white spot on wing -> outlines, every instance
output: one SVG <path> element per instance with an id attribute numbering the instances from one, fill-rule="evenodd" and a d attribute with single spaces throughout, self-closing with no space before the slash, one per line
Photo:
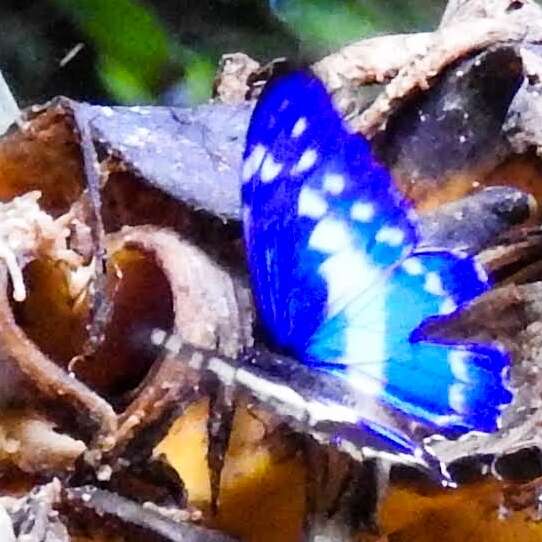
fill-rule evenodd
<path id="1" fill-rule="evenodd" d="M 151 337 L 151 341 L 153 345 L 158 346 L 163 346 L 167 338 L 168 333 L 167 335 L 166 331 L 160 328 L 155 328 L 152 330 Z"/>
<path id="2" fill-rule="evenodd" d="M 461 381 L 466 382 L 470 382 L 469 372 L 469 368 L 467 362 L 470 356 L 469 352 L 462 350 L 452 350 L 448 355 L 448 362 L 450 366 L 451 371 L 455 378 Z"/>
<path id="3" fill-rule="evenodd" d="M 446 292 L 444 291 L 440 277 L 437 273 L 433 272 L 428 272 L 425 277 L 424 289 L 427 292 L 437 296 L 443 296 Z"/>
<path id="4" fill-rule="evenodd" d="M 245 159 L 242 170 L 242 178 L 243 182 L 247 182 L 251 180 L 253 176 L 258 170 L 265 156 L 266 152 L 266 148 L 261 144 L 256 144 L 249 155 Z"/>
<path id="5" fill-rule="evenodd" d="M 345 347 L 341 362 L 353 366 L 348 376 L 356 379 L 361 387 L 370 386 L 376 394 L 377 382 L 368 382 L 367 377 L 373 380 L 382 380 L 383 363 L 386 357 L 386 281 L 379 280 L 382 270 L 371 263 L 361 250 L 347 249 L 333 255 L 321 264 L 319 271 L 326 281 L 328 296 L 327 300 L 328 318 L 341 311 L 347 322 L 344 328 L 344 337 Z"/>
<path id="6" fill-rule="evenodd" d="M 395 227 L 383 226 L 377 233 L 375 237 L 376 241 L 381 243 L 385 243 L 391 246 L 397 247 L 403 243 L 405 235 L 403 230 L 399 228 Z"/>
<path id="7" fill-rule="evenodd" d="M 326 213 L 328 206 L 324 198 L 315 190 L 305 186 L 301 189 L 298 200 L 298 214 L 301 216 L 305 216 L 317 219 L 322 217 Z"/>
<path id="8" fill-rule="evenodd" d="M 300 117 L 295 123 L 291 132 L 291 137 L 293 138 L 297 138 L 301 136 L 305 131 L 307 127 L 307 121 L 305 117 Z"/>
<path id="9" fill-rule="evenodd" d="M 375 212 L 374 206 L 370 203 L 362 202 L 357 202 L 352 205 L 350 212 L 350 215 L 352 219 L 362 222 L 367 223 L 373 219 Z"/>
<path id="10" fill-rule="evenodd" d="M 316 161 L 318 156 L 316 150 L 312 149 L 306 149 L 302 154 L 299 160 L 292 168 L 291 173 L 295 175 L 301 173 L 310 169 L 314 165 Z"/>
<path id="11" fill-rule="evenodd" d="M 320 266 L 319 271 L 326 280 L 328 291 L 328 307 L 333 314 L 335 305 L 341 301 L 349 299 L 370 288 L 375 282 L 380 273 L 379 269 L 370 264 L 361 251 L 346 247 L 346 250 L 338 251 L 330 257 L 325 260 Z M 336 307 L 340 310 L 344 307 Z M 357 305 L 357 309 L 361 308 Z"/>
<path id="12" fill-rule="evenodd" d="M 414 276 L 421 275 L 424 271 L 423 266 L 418 258 L 414 257 L 411 257 L 404 260 L 401 265 L 405 272 L 410 275 Z"/>
<path id="13" fill-rule="evenodd" d="M 465 412 L 465 395 L 466 389 L 464 385 L 460 383 L 456 383 L 449 387 L 448 394 L 448 402 L 451 408 L 455 411 L 461 414 Z"/>
<path id="14" fill-rule="evenodd" d="M 323 182 L 323 186 L 325 190 L 334 195 L 340 195 L 344 189 L 345 185 L 345 180 L 343 176 L 344 175 L 329 173 L 324 176 Z"/>
<path id="15" fill-rule="evenodd" d="M 322 252 L 331 254 L 339 252 L 349 247 L 351 242 L 350 235 L 346 224 L 342 221 L 327 217 L 321 220 L 315 227 L 309 239 L 309 246 L 312 248 Z"/>
<path id="16" fill-rule="evenodd" d="M 446 298 L 440 305 L 439 309 L 439 313 L 442 315 L 450 314 L 454 312 L 457 308 L 457 306 L 455 302 L 450 298 Z"/>
<path id="17" fill-rule="evenodd" d="M 272 181 L 279 175 L 283 168 L 283 164 L 279 163 L 275 161 L 271 154 L 267 154 L 262 164 L 260 175 L 261 180 L 264 184 Z"/>

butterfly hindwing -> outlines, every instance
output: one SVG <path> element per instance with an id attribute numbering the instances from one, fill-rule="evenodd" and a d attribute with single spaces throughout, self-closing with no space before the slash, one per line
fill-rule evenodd
<path id="1" fill-rule="evenodd" d="M 442 432 L 457 430 L 495 431 L 503 405 L 510 403 L 511 395 L 506 386 L 507 355 L 494 345 L 459 343 L 427 336 L 422 325 L 427 319 L 451 314 L 467 302 L 482 294 L 488 287 L 488 277 L 474 258 L 463 253 L 437 250 L 429 251 L 413 251 L 394 272 L 390 278 L 387 305 L 389 309 L 389 358 L 385 378 L 389 395 L 420 407 L 424 419 L 442 428 Z M 404 382 L 413 382 L 417 385 L 406 387 Z M 401 314 L 400 318 L 394 318 L 392 314 Z"/>
<path id="2" fill-rule="evenodd" d="M 502 406 L 512 398 L 504 382 L 508 359 L 502 351 L 491 345 L 453 343 L 423 336 L 419 326 L 429 318 L 449 314 L 487 289 L 487 277 L 471 257 L 442 250 L 417 250 L 416 217 L 395 189 L 388 171 L 375 160 L 366 140 L 347 131 L 320 81 L 308 73 L 296 73 L 268 84 L 254 112 L 248 134 L 242 172 L 242 196 L 245 239 L 255 301 L 262 321 L 273 342 L 306 364 L 342 375 L 363 394 L 374 397 L 399 412 L 447 436 L 472 430 L 495 431 Z M 360 424 L 384 436 L 388 430 L 371 421 L 369 414 L 360 412 Z"/>
<path id="3" fill-rule="evenodd" d="M 383 378 L 382 400 L 435 428 L 435 432 L 448 436 L 453 436 L 473 430 L 491 432 L 497 429 L 502 407 L 511 401 L 511 393 L 502 383 L 508 360 L 506 355 L 497 349 L 476 344 L 445 342 L 424 342 L 405 344 L 403 349 L 399 349 L 385 366 Z"/>
<path id="4" fill-rule="evenodd" d="M 511 401 L 511 395 L 505 384 L 509 358 L 496 346 L 454 342 L 426 336 L 421 326 L 427 319 L 452 313 L 461 305 L 479 295 L 488 288 L 487 277 L 474 259 L 463 254 L 435 250 L 431 251 L 414 251 L 391 271 L 387 280 L 372 289 L 371 294 L 354 299 L 336 316 L 325 321 L 313 336 L 310 352 L 314 352 L 316 357 L 341 363 L 350 382 L 364 392 L 377 393 L 382 401 L 437 429 L 441 433 L 448 436 L 472 430 L 492 431 L 496 429 L 502 407 Z"/>

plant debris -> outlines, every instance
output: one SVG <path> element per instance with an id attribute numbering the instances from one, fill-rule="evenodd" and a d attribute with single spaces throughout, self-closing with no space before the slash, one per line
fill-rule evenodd
<path id="1" fill-rule="evenodd" d="M 492 435 L 471 434 L 456 442 L 438 441 L 431 446 L 434 459 L 446 464 L 462 487 L 448 492 L 417 470 L 376 459 L 365 463 L 368 436 L 347 424 L 306 418 L 317 397 L 328 410 L 357 404 L 358 399 L 344 383 L 267 350 L 254 318 L 241 241 L 238 170 L 250 114 L 263 81 L 283 66 L 281 60 L 262 67 L 242 53 L 225 56 L 216 77 L 214 101 L 195 108 L 93 106 L 62 98 L 32 108 L 0 141 L 0 463 L 1 467 L 0 532 L 4 540 L 59 541 L 86 539 L 227 541 L 238 538 L 262 542 L 294 540 L 348 540 L 356 534 L 406 540 L 475 540 L 540 537 L 540 436 L 541 245 L 540 85 L 542 9 L 532 0 L 451 1 L 439 28 L 433 33 L 376 37 L 343 48 L 313 65 L 354 128 L 373 138 L 375 148 L 420 212 L 420 230 L 424 243 L 474 252 L 495 279 L 495 287 L 445 327 L 448 336 L 499 340 L 513 354 L 512 381 L 516 399 L 504 414 L 502 430 Z M 255 378 L 300 399 L 296 410 L 254 385 Z M 152 341 L 158 329 L 166 348 Z"/>

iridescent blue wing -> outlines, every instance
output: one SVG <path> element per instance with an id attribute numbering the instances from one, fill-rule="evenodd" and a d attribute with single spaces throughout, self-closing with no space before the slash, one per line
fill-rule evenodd
<path id="1" fill-rule="evenodd" d="M 244 230 L 254 295 L 261 319 L 275 343 L 302 359 L 312 335 L 332 311 L 337 312 L 357 293 L 372 286 L 415 242 L 415 230 L 399 200 L 386 169 L 375 163 L 365 140 L 347 133 L 321 82 L 306 73 L 296 73 L 267 87 L 254 112 L 249 129 L 242 171 L 242 193 Z M 345 280 L 335 281 L 335 268 L 344 267 L 347 271 L 355 259 L 355 266 Z M 365 266 L 362 260 L 369 255 L 372 262 Z"/>
<path id="2" fill-rule="evenodd" d="M 443 251 L 414 251 L 396 267 L 383 288 L 386 310 L 385 333 L 380 338 L 383 352 L 382 359 L 373 364 L 363 353 L 363 348 L 356 339 L 356 329 L 363 328 L 365 337 L 371 325 L 364 317 L 365 313 L 360 307 L 342 333 L 352 333 L 352 352 L 346 348 L 341 351 L 350 383 L 357 382 L 360 389 L 367 389 L 366 379 L 370 379 L 381 400 L 423 422 L 445 436 L 452 436 L 474 430 L 487 432 L 496 431 L 502 407 L 509 403 L 512 397 L 506 386 L 509 357 L 496 346 L 463 342 L 454 342 L 424 335 L 422 324 L 428 318 L 450 314 L 488 288 L 487 276 L 471 256 Z"/>
<path id="3" fill-rule="evenodd" d="M 242 201 L 247 252 L 255 300 L 262 320 L 272 340 L 305 363 L 343 375 L 364 394 L 372 397 L 447 436 L 471 430 L 494 431 L 501 407 L 511 399 L 504 382 L 508 358 L 498 349 L 488 345 L 452 344 L 423 337 L 418 327 L 427 318 L 448 313 L 487 289 L 487 279 L 470 258 L 444 251 L 418 251 L 414 214 L 396 192 L 388 172 L 373 159 L 367 141 L 347 131 L 321 83 L 311 75 L 298 72 L 269 86 L 256 107 L 249 129 L 243 167 Z M 383 428 L 371 427 L 382 434 Z"/>

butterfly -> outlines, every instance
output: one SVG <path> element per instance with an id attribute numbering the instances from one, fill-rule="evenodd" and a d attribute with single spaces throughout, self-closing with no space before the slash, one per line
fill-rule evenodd
<path id="1" fill-rule="evenodd" d="M 498 345 L 449 340 L 427 335 L 424 323 L 457 314 L 463 306 L 489 288 L 488 276 L 474 258 L 464 253 L 420 246 L 416 214 L 394 185 L 389 171 L 375 159 L 368 142 L 361 135 L 352 133 L 343 122 L 322 82 L 310 72 L 295 72 L 272 81 L 264 89 L 251 118 L 243 157 L 241 194 L 244 237 L 253 295 L 259 318 L 273 346 L 312 368 L 346 380 L 360 395 L 433 434 L 452 439 L 470 431 L 493 432 L 498 429 L 502 409 L 513 399 L 508 384 L 509 356 Z M 417 454 L 417 438 L 399 432 L 393 422 L 377 423 L 369 409 L 358 412 L 360 427 L 377 434 L 385 445 L 398 453 Z"/>

